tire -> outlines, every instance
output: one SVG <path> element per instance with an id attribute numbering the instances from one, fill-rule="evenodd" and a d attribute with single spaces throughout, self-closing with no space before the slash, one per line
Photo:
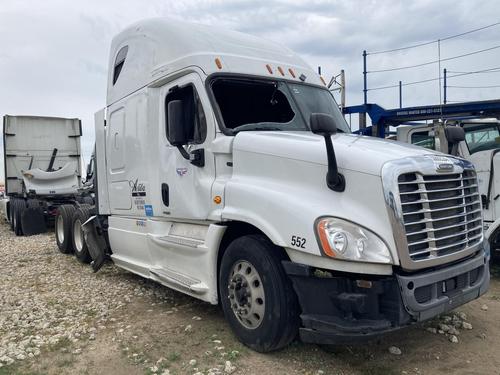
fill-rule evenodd
<path id="1" fill-rule="evenodd" d="M 13 215 L 14 205 L 15 199 L 11 199 L 9 203 L 9 222 L 10 228 L 13 232 L 14 229 L 13 224 Z"/>
<path id="2" fill-rule="evenodd" d="M 25 201 L 22 199 L 16 199 L 15 201 L 13 213 L 13 229 L 16 236 L 22 236 L 23 234 L 21 217 L 24 209 L 25 209 Z"/>
<path id="3" fill-rule="evenodd" d="M 497 264 L 499 263 L 500 257 L 500 228 L 499 228 L 494 231 L 490 237 L 489 241 L 490 249 L 490 265 Z"/>
<path id="4" fill-rule="evenodd" d="M 286 257 L 282 249 L 272 244 L 264 235 L 248 235 L 234 240 L 228 247 L 222 258 L 219 275 L 219 293 L 224 314 L 235 334 L 243 344 L 259 352 L 268 352 L 280 349 L 286 346 L 296 338 L 299 326 L 299 305 L 291 282 L 285 273 L 281 263 Z"/>
<path id="5" fill-rule="evenodd" d="M 72 222 L 73 214 L 75 210 L 74 206 L 70 205 L 61 205 L 58 209 L 55 220 L 55 233 L 57 245 L 61 253 L 68 254 L 73 253 L 72 236 Z"/>
<path id="6" fill-rule="evenodd" d="M 81 225 L 87 221 L 90 216 L 89 212 L 90 206 L 86 205 L 82 205 L 74 211 L 72 219 L 72 245 L 76 257 L 80 262 L 88 264 L 92 260 L 86 243 L 84 238 L 82 228 L 81 230 Z"/>

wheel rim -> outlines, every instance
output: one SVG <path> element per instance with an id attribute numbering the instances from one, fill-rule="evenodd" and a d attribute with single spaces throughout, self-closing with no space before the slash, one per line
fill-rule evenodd
<path id="1" fill-rule="evenodd" d="M 264 290 L 261 278 L 254 266 L 249 261 L 238 261 L 233 266 L 230 273 L 228 283 L 228 293 L 232 311 L 243 326 L 248 329 L 255 329 L 260 326 L 264 317 L 265 309 L 265 298 Z"/>
<path id="2" fill-rule="evenodd" d="M 60 243 L 63 243 L 64 241 L 64 236 L 65 238 L 64 231 L 63 219 L 62 215 L 59 215 L 57 219 L 56 225 L 57 229 L 57 236 Z"/>
<path id="3" fill-rule="evenodd" d="M 74 223 L 73 230 L 74 241 L 75 249 L 76 251 L 81 252 L 83 248 L 83 235 L 81 225 L 81 221 L 77 218 Z"/>

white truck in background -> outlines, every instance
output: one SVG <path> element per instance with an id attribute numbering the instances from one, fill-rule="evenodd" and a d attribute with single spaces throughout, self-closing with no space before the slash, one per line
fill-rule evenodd
<path id="1" fill-rule="evenodd" d="M 441 122 L 437 121 L 431 124 L 413 125 L 402 125 L 397 127 L 397 140 L 403 142 L 410 143 L 433 150 L 458 156 L 469 161 L 475 166 L 478 179 L 479 191 L 481 196 L 483 212 L 483 221 L 485 233 L 485 238 L 489 243 L 492 254 L 498 256 L 500 252 L 500 156 L 500 121 L 496 119 L 468 119 L 468 120 Z M 446 131 L 450 126 L 462 128 L 464 134 L 455 142 L 449 142 Z"/>
<path id="2" fill-rule="evenodd" d="M 79 191 L 81 186 L 80 139 L 82 134 L 81 123 L 79 119 L 32 116 L 16 116 L 4 115 L 3 122 L 4 164 L 5 178 L 5 196 L 1 201 L 2 210 L 16 235 L 30 235 L 45 232 L 47 227 L 53 220 L 60 205 L 66 203 L 76 204 L 93 201 L 83 196 Z"/>
<path id="3" fill-rule="evenodd" d="M 220 303 L 228 322 L 239 339 L 253 349 L 264 352 L 284 347 L 299 335 L 302 341 L 329 344 L 365 339 L 425 320 L 475 299 L 487 291 L 489 283 L 488 255 L 484 246 L 480 203 L 476 174 L 471 162 L 425 149 L 352 134 L 324 81 L 299 56 L 281 45 L 236 32 L 164 19 L 151 19 L 134 24 L 113 38 L 110 53 L 106 108 L 95 114 L 96 143 L 94 165 L 95 206 L 81 209 L 71 205 L 61 205 L 56 222 L 56 236 L 62 253 L 74 250 L 79 260 L 91 263 L 96 272 L 108 256 L 117 266 L 212 304 Z"/>

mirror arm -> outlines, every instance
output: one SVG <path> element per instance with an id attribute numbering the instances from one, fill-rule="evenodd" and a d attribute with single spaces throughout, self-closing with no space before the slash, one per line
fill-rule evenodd
<path id="1" fill-rule="evenodd" d="M 324 136 L 327 152 L 328 166 L 328 170 L 326 178 L 327 186 L 332 190 L 338 192 L 343 192 L 345 189 L 345 179 L 343 175 L 338 172 L 336 158 L 331 137 L 331 135 L 325 135 Z"/>
<path id="2" fill-rule="evenodd" d="M 178 145 L 177 148 L 182 156 L 183 156 L 184 159 L 189 160 L 190 160 L 190 156 L 189 154 L 182 145 Z"/>
<path id="3" fill-rule="evenodd" d="M 194 150 L 190 153 L 187 152 L 185 148 L 181 145 L 177 145 L 179 146 L 176 146 L 183 158 L 190 161 L 190 163 L 196 166 L 200 167 L 204 167 L 205 163 L 205 156 L 204 149 L 198 149 Z"/>

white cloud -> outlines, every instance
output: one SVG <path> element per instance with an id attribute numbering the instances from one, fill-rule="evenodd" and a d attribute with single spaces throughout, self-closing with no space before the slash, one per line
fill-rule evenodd
<path id="1" fill-rule="evenodd" d="M 234 29 L 267 38 L 286 45 L 303 55 L 312 66 L 321 65 L 327 78 L 344 68 L 347 76 L 347 104 L 359 104 L 362 99 L 362 50 L 372 51 L 409 45 L 450 35 L 499 21 L 496 1 L 469 2 L 465 0 L 421 1 L 317 1 L 246 1 L 218 0 L 208 1 L 123 0 L 71 2 L 61 0 L 27 1 L 3 1 L 0 10 L 0 114 L 33 114 L 82 118 L 84 126 L 83 150 L 88 160 L 93 142 L 93 114 L 105 104 L 106 70 L 109 46 L 112 36 L 132 22 L 148 17 L 165 16 Z M 436 45 L 391 54 L 369 56 L 368 64 L 369 70 L 416 64 L 437 58 Z M 442 57 L 447 57 L 500 44 L 498 37 L 500 26 L 442 43 Z M 383 86 L 435 77 L 440 73 L 436 65 L 416 69 L 369 75 L 369 87 Z M 442 66 L 454 70 L 473 70 L 499 66 L 500 48 L 490 52 L 448 62 Z M 405 105 L 436 103 L 439 99 L 438 83 L 433 83 L 405 87 L 403 93 Z M 450 89 L 449 96 L 450 100 L 477 100 L 499 97 L 499 89 L 472 90 Z M 389 107 L 398 106 L 398 89 L 369 92 L 369 100 Z M 487 85 L 500 84 L 500 74 L 484 74 L 477 76 L 463 77 L 458 82 L 462 85 Z"/>

